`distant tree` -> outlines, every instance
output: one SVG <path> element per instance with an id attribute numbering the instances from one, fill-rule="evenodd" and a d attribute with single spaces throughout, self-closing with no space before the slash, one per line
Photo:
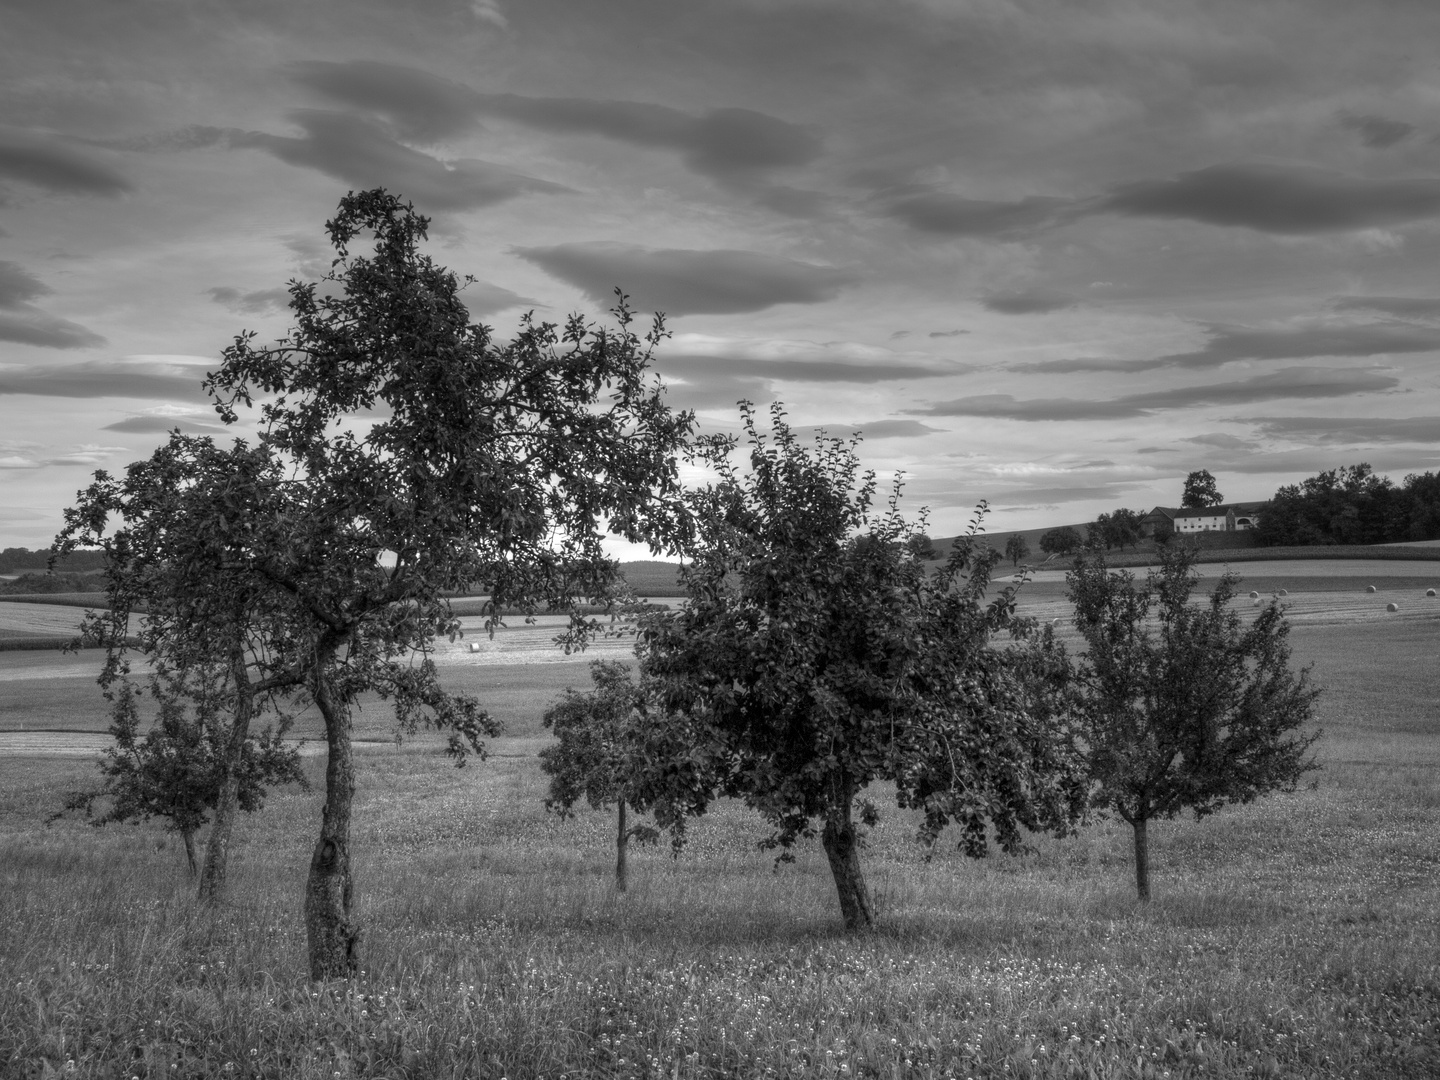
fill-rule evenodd
<path id="1" fill-rule="evenodd" d="M 1078 551 L 1082 548 L 1084 541 L 1079 532 L 1071 526 L 1062 526 L 1045 532 L 1039 539 L 1039 545 L 1042 552 L 1052 555 L 1067 555 Z"/>
<path id="2" fill-rule="evenodd" d="M 1396 488 L 1388 478 L 1374 473 L 1369 463 L 1324 471 L 1295 485 L 1281 486 L 1260 518 L 1256 531 L 1257 542 L 1263 546 L 1292 545 L 1372 544 L 1411 539 L 1412 522 L 1424 519 L 1424 500 L 1415 498 L 1414 491 L 1424 490 L 1421 478 L 1408 476 L 1405 489 Z"/>
<path id="3" fill-rule="evenodd" d="M 1217 488 L 1215 478 L 1205 469 L 1190 472 L 1185 480 L 1181 503 L 1182 508 L 1191 509 L 1201 509 L 1222 504 L 1225 500 Z"/>
<path id="4" fill-rule="evenodd" d="M 877 780 L 894 783 L 898 805 L 923 812 L 922 839 L 933 843 L 950 821 L 959 825 L 967 854 L 984 854 L 990 834 L 1008 851 L 1021 846 L 1021 830 L 1066 829 L 1083 796 L 1049 715 L 1030 708 L 1027 649 L 992 648 L 989 637 L 1011 622 L 1015 591 L 1006 589 L 987 606 L 981 602 L 998 553 L 979 545 L 972 532 L 955 543 L 943 568 L 931 575 L 906 542 L 914 530 L 898 513 L 898 480 L 885 511 L 873 512 L 874 474 L 861 475 L 852 444 L 823 438 L 807 451 L 774 407 L 769 437 L 757 430 L 752 406 L 741 404 L 750 470 L 742 474 L 732 459 L 733 441 L 712 438 L 701 446 L 702 457 L 719 475 L 719 482 L 692 495 L 698 540 L 683 574 L 690 601 L 677 611 L 643 619 L 638 654 L 658 706 L 703 726 L 717 794 L 737 796 L 762 814 L 774 830 L 765 844 L 786 856 L 798 838 L 820 834 L 847 929 L 872 926 L 874 911 L 859 860 L 863 829 L 877 820 L 878 810 L 864 794 Z M 703 807 L 709 792 L 696 792 L 691 806 Z"/>
<path id="5" fill-rule="evenodd" d="M 1007 540 L 1004 552 L 1005 557 L 1010 558 L 1013 565 L 1018 567 L 1019 563 L 1030 555 L 1030 549 L 1027 542 L 1022 534 L 1014 533 Z"/>
<path id="6" fill-rule="evenodd" d="M 1299 733 L 1313 718 L 1318 692 L 1309 684 L 1308 671 L 1290 668 L 1289 627 L 1278 605 L 1271 602 L 1246 626 L 1231 605 L 1238 579 L 1226 573 L 1203 605 L 1192 605 L 1194 552 L 1178 546 L 1160 550 L 1160 567 L 1139 587 L 1130 573 L 1109 570 L 1099 556 L 1084 557 L 1067 577 L 1075 624 L 1088 648 L 1078 661 L 1075 701 L 1082 720 L 1096 807 L 1112 810 L 1133 829 L 1137 891 L 1141 901 L 1151 898 L 1147 822 L 1191 810 L 1199 819 L 1230 803 L 1245 803 L 1273 790 L 1293 790 L 1301 776 L 1318 767 L 1305 755 L 1318 736 Z"/>
<path id="7" fill-rule="evenodd" d="M 100 767 L 105 780 L 102 788 L 73 792 L 56 818 L 68 811 L 82 810 L 94 826 L 159 817 L 167 829 L 180 834 L 191 874 L 198 872 L 194 838 L 228 796 L 245 813 L 261 809 L 269 788 L 292 783 L 308 788 L 296 747 L 285 744 L 284 737 L 291 724 L 287 716 L 276 726 L 235 741 L 225 671 L 153 672 L 148 690 L 158 703 L 158 718 L 141 738 L 140 687 L 124 676 L 107 686 L 112 721 L 109 730 L 115 742 L 103 752 Z M 214 875 L 213 862 L 206 869 Z"/>
<path id="8" fill-rule="evenodd" d="M 1100 514 L 1089 530 L 1089 535 L 1092 542 L 1101 544 L 1107 550 L 1114 548 L 1137 547 L 1143 535 L 1141 523 L 1142 513 L 1124 508 L 1120 508 L 1112 512 Z"/>
<path id="9" fill-rule="evenodd" d="M 910 537 L 906 542 L 907 546 L 917 558 L 928 561 L 932 561 L 940 558 L 940 554 L 934 546 L 932 539 L 926 533 L 920 532 Z"/>
<path id="10" fill-rule="evenodd" d="M 627 810 L 658 810 L 658 820 L 672 830 L 677 847 L 683 838 L 686 813 L 670 803 L 669 793 L 677 790 L 683 803 L 685 791 L 709 791 L 715 786 L 693 730 L 683 717 L 670 716 L 649 707 L 646 694 L 624 663 L 598 660 L 589 665 L 594 689 L 584 695 L 570 690 L 544 713 L 543 723 L 559 738 L 557 743 L 539 752 L 541 768 L 551 779 L 545 806 L 565 818 L 582 798 L 597 810 L 613 804 L 617 811 L 616 854 L 616 889 L 623 892 L 628 887 L 628 847 L 630 840 L 653 844 L 660 836 L 661 827 L 629 823 Z"/>

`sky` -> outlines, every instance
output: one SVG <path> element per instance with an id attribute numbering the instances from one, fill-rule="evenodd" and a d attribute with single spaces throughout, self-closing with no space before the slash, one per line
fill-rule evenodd
<path id="1" fill-rule="evenodd" d="M 323 226 L 346 191 L 383 185 L 432 218 L 430 254 L 475 282 L 465 292 L 473 317 L 508 337 L 526 311 L 557 323 L 576 310 L 603 321 L 618 284 L 641 312 L 664 311 L 671 333 L 656 361 L 675 407 L 695 409 L 703 431 L 735 430 L 738 399 L 784 403 L 792 426 L 863 435 L 859 456 L 883 478 L 904 471 L 907 513 L 928 506 L 931 535 L 958 533 L 984 499 L 991 533 L 1087 520 L 1118 507 L 1177 506 L 1186 473 L 1207 468 L 1228 500 L 1256 500 L 1319 470 L 1365 461 L 1395 480 L 1440 466 L 1440 5 L 1430 0 L 1312 0 L 1306 4 L 1176 0 L 411 0 L 0 0 L 0 546 L 46 546 L 96 468 L 118 473 L 179 429 L 227 440 L 255 429 L 222 427 L 199 384 L 242 329 L 272 340 L 287 330 L 286 282 L 320 278 L 330 264 Z"/>

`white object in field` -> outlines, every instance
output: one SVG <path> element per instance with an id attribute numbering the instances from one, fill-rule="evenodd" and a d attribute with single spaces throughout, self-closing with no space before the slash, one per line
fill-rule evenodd
<path id="1" fill-rule="evenodd" d="M 1254 591 L 1252 590 L 1249 595 L 1251 599 L 1258 599 L 1259 595 L 1258 591 Z"/>
<path id="2" fill-rule="evenodd" d="M 471 642 L 468 647 L 470 653 L 474 654 L 479 652 L 480 648 L 479 644 L 475 642 Z"/>
<path id="3" fill-rule="evenodd" d="M 1376 593 L 1376 587 L 1372 585 L 1366 588 L 1367 593 Z"/>
<path id="4" fill-rule="evenodd" d="M 1261 605 L 1261 601 L 1258 597 L 1253 600 L 1252 606 L 1257 607 Z"/>
<path id="5" fill-rule="evenodd" d="M 1431 588 L 1426 591 L 1426 597 L 1436 597 L 1437 594 L 1435 589 Z"/>
<path id="6" fill-rule="evenodd" d="M 1398 612 L 1398 603 L 1392 602 L 1388 603 L 1386 608 L 1387 612 Z"/>
<path id="7" fill-rule="evenodd" d="M 1284 597 L 1288 596 L 1288 590 L 1284 589 L 1279 589 L 1277 596 Z"/>

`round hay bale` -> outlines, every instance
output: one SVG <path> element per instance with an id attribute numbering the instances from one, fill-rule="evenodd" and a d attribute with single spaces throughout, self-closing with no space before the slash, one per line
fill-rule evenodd
<path id="1" fill-rule="evenodd" d="M 1387 612 L 1399 612 L 1398 604 L 1394 602 L 1389 602 L 1386 607 Z"/>
<path id="2" fill-rule="evenodd" d="M 1437 593 L 1435 588 L 1431 588 L 1427 590 L 1425 595 L 1432 598 L 1436 597 Z"/>
<path id="3" fill-rule="evenodd" d="M 1377 591 L 1375 586 L 1371 585 L 1372 586 L 1367 586 L 1366 591 L 1368 593 L 1374 593 Z"/>
<path id="4" fill-rule="evenodd" d="M 1282 588 L 1279 590 L 1277 595 L 1280 597 L 1288 597 L 1288 590 Z"/>
<path id="5" fill-rule="evenodd" d="M 1252 602 L 1252 606 L 1257 607 L 1261 606 L 1261 601 L 1257 596 Z"/>
<path id="6" fill-rule="evenodd" d="M 472 642 L 467 646 L 471 654 L 475 654 L 480 651 L 480 647 L 478 643 Z"/>
<path id="7" fill-rule="evenodd" d="M 1258 591 L 1253 591 L 1253 590 L 1249 593 L 1250 599 L 1258 599 L 1259 595 Z"/>

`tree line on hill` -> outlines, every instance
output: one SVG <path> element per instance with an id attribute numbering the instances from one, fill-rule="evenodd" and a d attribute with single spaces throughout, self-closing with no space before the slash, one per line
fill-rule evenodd
<path id="1" fill-rule="evenodd" d="M 1367 462 L 1321 472 L 1294 485 L 1281 486 L 1261 515 L 1256 529 L 1256 543 L 1262 546 L 1360 544 L 1373 544 L 1440 539 L 1440 473 L 1408 474 L 1398 486 L 1387 477 L 1376 474 Z"/>
<path id="2" fill-rule="evenodd" d="M 187 835 L 209 824 L 198 895 L 210 903 L 223 897 L 235 812 L 258 809 L 268 788 L 299 775 L 282 736 L 296 711 L 314 707 L 325 727 L 324 805 L 302 894 L 311 978 L 351 977 L 363 963 L 352 840 L 356 783 L 350 719 L 362 693 L 390 701 L 399 733 L 428 725 L 445 732 L 457 763 L 480 757 L 499 726 L 474 697 L 445 690 L 432 657 L 436 639 L 460 631 L 449 597 L 475 580 L 491 582 L 489 627 L 508 609 L 568 608 L 572 619 L 557 644 L 578 649 L 603 628 L 580 605 L 626 601 L 601 542 L 607 531 L 684 558 L 685 604 L 664 612 L 635 605 L 635 673 L 597 666 L 594 693 L 566 698 L 548 716 L 559 742 L 544 755 L 553 807 L 566 812 L 580 799 L 616 807 L 619 881 L 627 841 L 668 833 L 683 844 L 686 823 L 724 797 L 744 801 L 771 826 L 766 845 L 787 860 L 802 839 L 820 841 L 847 928 L 870 928 L 876 917 L 860 858 L 882 782 L 931 845 L 949 828 L 965 854 L 1022 850 L 1030 833 L 1070 834 L 1086 816 L 1113 811 L 1134 830 L 1138 894 L 1149 896 L 1147 822 L 1188 810 L 1198 814 L 1295 784 L 1308 769 L 1314 689 L 1289 663 L 1285 620 L 1274 605 L 1248 623 L 1228 604 L 1235 580 L 1225 577 L 1204 606 L 1187 603 L 1197 580 L 1188 551 L 1170 551 L 1142 586 L 1089 551 L 1070 574 L 1070 593 L 1087 653 L 1070 657 L 1050 627 L 1016 615 L 1016 585 L 986 595 L 999 555 L 978 541 L 983 510 L 933 574 L 923 524 L 901 516 L 899 477 L 884 498 L 850 442 L 822 437 L 805 447 L 775 405 L 766 432 L 742 402 L 743 437 L 695 437 L 692 416 L 666 407 L 650 366 L 664 320 L 639 337 L 622 294 L 611 325 L 523 323 L 507 344 L 468 319 L 458 278 L 422 253 L 428 223 L 408 204 L 378 189 L 347 195 L 327 228 L 337 256 L 324 284 L 291 283 L 292 332 L 267 349 L 242 332 L 205 385 L 228 424 L 260 398 L 259 438 L 225 445 L 180 433 L 119 477 L 100 472 L 68 512 L 57 550 L 101 549 L 108 609 L 89 616 L 85 632 L 107 648 L 101 678 L 116 735 L 96 788 L 73 794 L 69 805 L 97 821 L 157 815 Z M 682 489 L 677 464 L 686 459 L 711 469 L 712 484 Z M 160 704 L 161 721 L 141 736 L 135 704 L 144 694 Z M 129 615 L 143 611 L 138 644 L 127 636 Z M 354 431 L 344 420 L 361 413 L 380 418 Z"/>

